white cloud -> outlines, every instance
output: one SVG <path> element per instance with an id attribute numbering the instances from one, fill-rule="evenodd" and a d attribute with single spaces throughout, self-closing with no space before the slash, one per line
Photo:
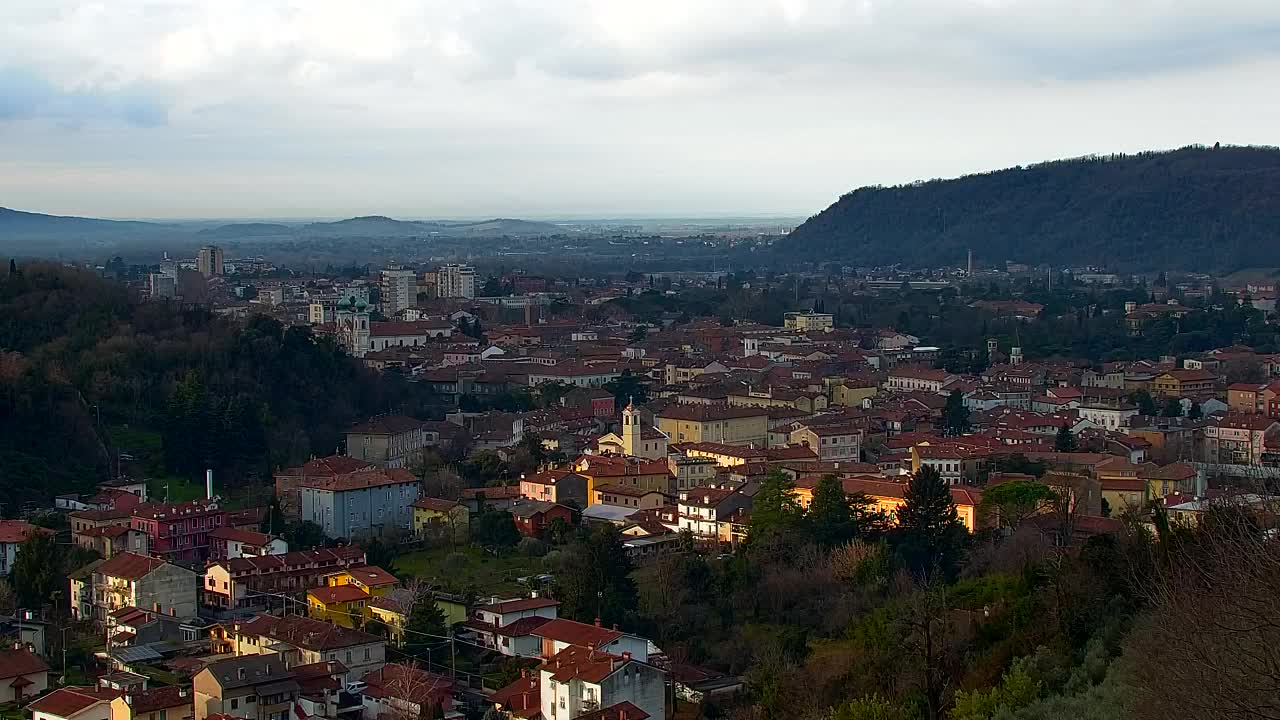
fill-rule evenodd
<path id="1" fill-rule="evenodd" d="M 205 2 L 9 0 L 0 5 L 0 142 L 0 189 L 10 206 L 110 215 L 337 215 L 360 212 L 436 215 L 599 213 L 812 212 L 857 184 L 905 181 L 1075 154 L 1210 142 L 1274 142 L 1280 107 L 1267 91 L 1280 64 L 1280 4 L 1270 0 L 734 0 L 388 0 L 209 0 Z M 270 192 L 244 192 L 236 185 L 269 177 Z"/>

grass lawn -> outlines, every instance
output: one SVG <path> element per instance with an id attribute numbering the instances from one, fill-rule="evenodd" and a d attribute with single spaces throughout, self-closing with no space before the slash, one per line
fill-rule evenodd
<path id="1" fill-rule="evenodd" d="M 205 498 L 206 489 L 203 482 L 198 483 L 188 478 L 177 476 L 159 476 L 148 479 L 148 497 L 152 498 L 157 501 L 163 501 L 166 496 L 166 484 L 168 485 L 167 496 L 171 502 L 181 502 Z"/>
<path id="2" fill-rule="evenodd" d="M 480 595 L 498 595 L 521 592 L 522 588 L 515 578 L 543 573 L 545 568 L 542 559 L 529 557 L 511 551 L 497 558 L 474 545 L 452 549 L 446 547 L 427 549 L 404 554 L 397 557 L 395 564 L 401 575 L 419 577 L 430 581 L 443 591 L 461 593 L 471 589 Z"/>

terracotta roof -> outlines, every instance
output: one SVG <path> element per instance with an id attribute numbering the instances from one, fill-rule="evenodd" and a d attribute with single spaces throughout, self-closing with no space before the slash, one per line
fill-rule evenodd
<path id="1" fill-rule="evenodd" d="M 313 459 L 300 466 L 281 471 L 279 475 L 291 476 L 296 475 L 314 477 L 328 477 L 373 467 L 369 462 L 345 456 L 336 455 L 328 457 Z"/>
<path id="2" fill-rule="evenodd" d="M 96 572 L 103 575 L 135 580 L 143 577 L 165 563 L 158 559 L 129 552 L 123 552 L 114 555 L 96 568 Z"/>
<path id="3" fill-rule="evenodd" d="M 657 418 L 700 422 L 757 417 L 768 417 L 767 409 L 756 407 L 745 407 L 721 405 L 686 404 L 676 404 L 663 409 L 656 414 Z"/>
<path id="4" fill-rule="evenodd" d="M 1180 382 L 1196 382 L 1213 381 L 1217 379 L 1217 375 L 1206 370 L 1198 369 L 1176 369 L 1164 371 L 1160 376 L 1169 376 Z"/>
<path id="5" fill-rule="evenodd" d="M 234 541 L 253 546 L 264 546 L 276 538 L 268 534 L 223 526 L 210 532 L 209 537 L 223 540 Z"/>
<path id="6" fill-rule="evenodd" d="M 398 580 L 395 576 L 383 569 L 376 566 L 365 565 L 357 567 L 348 568 L 342 571 L 348 574 L 363 586 L 375 587 L 398 584 Z"/>
<path id="7" fill-rule="evenodd" d="M 104 688 L 73 686 L 58 689 L 32 702 L 27 708 L 31 711 L 64 718 L 68 718 L 89 708 L 98 703 L 109 702 L 123 693 L 109 688 Z"/>
<path id="8" fill-rule="evenodd" d="M 455 501 L 451 501 L 440 498 L 428 497 L 420 497 L 413 503 L 413 507 L 440 512 L 448 512 L 461 505 Z"/>
<path id="9" fill-rule="evenodd" d="M 423 421 L 405 416 L 376 416 L 363 423 L 354 425 L 347 430 L 347 434 L 361 434 L 384 435 L 400 434 L 422 429 Z"/>
<path id="10" fill-rule="evenodd" d="M 337 492 L 400 484 L 415 484 L 419 481 L 409 470 L 402 468 L 386 469 L 374 468 L 336 475 L 326 478 L 305 478 L 300 482 L 302 486 Z"/>
<path id="11" fill-rule="evenodd" d="M 522 718 L 532 718 L 541 714 L 541 698 L 540 673 L 531 673 L 498 690 L 490 696 L 489 700 L 514 716 Z"/>
<path id="12" fill-rule="evenodd" d="M 385 697 L 401 699 L 421 705 L 452 697 L 454 684 L 448 677 L 416 668 L 396 663 L 387 663 L 382 667 L 365 675 L 362 679 L 368 686 L 363 694 L 374 697 Z"/>
<path id="13" fill-rule="evenodd" d="M 1172 463 L 1164 466 L 1152 469 L 1146 469 L 1138 473 L 1140 477 L 1147 479 L 1178 481 L 1186 480 L 1196 476 L 1197 472 L 1195 468 L 1189 465 L 1182 463 Z"/>
<path id="14" fill-rule="evenodd" d="M 307 591 L 309 596 L 326 605 L 343 602 L 353 602 L 369 599 L 369 594 L 360 587 L 348 584 L 317 588 L 313 588 Z"/>
<path id="15" fill-rule="evenodd" d="M 536 634 L 536 630 L 553 619 L 539 616 L 532 616 L 518 619 L 505 625 L 499 626 L 474 619 L 467 621 L 464 625 L 475 630 L 507 637 L 524 637 Z"/>
<path id="16" fill-rule="evenodd" d="M 559 606 L 559 602 L 549 598 L 540 597 L 536 598 L 526 598 L 511 600 L 480 606 L 476 609 L 497 614 L 504 614 Z"/>
<path id="17" fill-rule="evenodd" d="M 578 716 L 576 720 L 646 720 L 651 716 L 647 713 L 627 700 L 605 708 Z"/>
<path id="18" fill-rule="evenodd" d="M 293 615 L 279 618 L 261 614 L 240 625 L 241 634 L 263 636 L 305 649 L 315 651 L 336 649 L 371 643 L 382 642 L 382 639 L 368 633 L 341 627 L 320 621 Z"/>
<path id="19" fill-rule="evenodd" d="M 31 652 L 24 649 L 9 649 L 0 651 L 0 680 L 18 676 L 48 671 L 49 667 L 43 660 Z"/>
<path id="20" fill-rule="evenodd" d="M 173 503 L 146 503 L 135 506 L 130 511 L 131 517 L 153 520 L 167 520 L 188 517 L 197 517 L 226 512 L 218 505 L 217 500 L 199 499 L 185 502 Z"/>
<path id="21" fill-rule="evenodd" d="M 254 556 L 236 558 L 215 563 L 226 567 L 234 574 L 253 571 L 259 574 L 267 574 L 275 572 L 284 572 L 300 568 L 314 568 L 318 566 L 327 566 L 331 571 L 342 567 L 342 563 L 365 563 L 365 552 L 357 546 L 342 547 L 288 552 L 282 555 Z"/>
<path id="22" fill-rule="evenodd" d="M 569 619 L 559 618 L 542 626 L 534 634 L 543 638 L 565 643 L 570 645 L 583 647 L 598 648 L 615 640 L 624 634 L 620 631 L 577 622 Z"/>
<path id="23" fill-rule="evenodd" d="M 594 488 L 594 491 L 598 493 L 606 493 L 631 497 L 643 497 L 653 493 L 664 494 L 657 490 L 647 490 L 643 488 L 623 485 L 606 483 Z"/>
<path id="24" fill-rule="evenodd" d="M 189 708 L 192 704 L 192 694 L 184 688 L 176 686 L 164 686 L 149 689 L 144 691 L 127 693 L 131 700 L 131 707 L 135 717 L 142 713 L 152 712 L 163 709 L 185 706 Z"/>
<path id="25" fill-rule="evenodd" d="M 33 534 L 41 534 L 45 535 L 54 534 L 51 530 L 17 520 L 0 520 L 0 543 L 9 543 L 20 544 Z"/>
<path id="26" fill-rule="evenodd" d="M 600 683 L 620 667 L 613 655 L 579 645 L 570 645 L 556 654 L 540 666 L 540 670 L 550 672 L 552 681 L 567 682 L 575 679 L 590 683 Z"/>

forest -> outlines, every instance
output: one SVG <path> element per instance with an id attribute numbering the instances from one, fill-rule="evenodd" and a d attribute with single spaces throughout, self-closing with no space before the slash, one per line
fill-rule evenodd
<path id="1" fill-rule="evenodd" d="M 141 302 L 125 288 L 84 271 L 49 263 L 32 263 L 0 275 L 0 491 L 9 514 L 28 501 L 45 504 L 56 494 L 87 491 L 120 467 L 111 436 L 160 436 L 163 453 L 160 470 L 176 477 L 198 477 L 209 467 L 229 483 L 268 482 L 273 469 L 337 450 L 346 426 L 379 412 L 399 411 L 427 416 L 434 409 L 430 395 L 392 374 L 381 376 L 365 369 L 330 341 L 300 327 L 285 329 L 279 322 L 259 315 L 241 326 L 198 310 L 160 302 Z"/>
<path id="2" fill-rule="evenodd" d="M 1107 265 L 1114 268 L 1219 271 L 1273 266 L 1280 216 L 1280 149 L 1259 147 L 1191 147 L 1173 151 L 1064 160 L 962 177 L 890 187 L 866 187 L 854 190 L 795 229 L 785 240 L 774 245 L 779 259 L 842 260 L 864 266 L 901 263 L 913 267 L 962 266 L 970 249 L 981 266 L 1003 267 L 1005 261 L 1062 265 Z"/>

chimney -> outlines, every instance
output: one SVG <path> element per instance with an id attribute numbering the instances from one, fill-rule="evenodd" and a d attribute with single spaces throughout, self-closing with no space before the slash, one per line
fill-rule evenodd
<path id="1" fill-rule="evenodd" d="M 188 688 L 184 687 L 180 687 L 178 693 L 180 698 L 184 698 L 188 697 L 189 692 Z"/>
<path id="2" fill-rule="evenodd" d="M 244 680 L 246 677 L 246 671 L 244 667 L 237 668 L 237 678 L 240 680 Z"/>
<path id="3" fill-rule="evenodd" d="M 271 666 L 269 662 L 264 665 L 264 674 L 268 676 L 272 675 L 271 674 Z"/>
<path id="4" fill-rule="evenodd" d="M 594 625 L 597 627 L 602 627 L 602 622 L 601 618 L 597 617 L 596 617 L 594 621 Z"/>
<path id="5" fill-rule="evenodd" d="M 615 622 L 612 626 L 612 630 L 615 631 L 619 631 L 619 625 Z"/>
<path id="6" fill-rule="evenodd" d="M 212 500 L 214 496 L 213 493 L 213 473 L 212 469 L 206 469 L 206 495 L 208 500 Z"/>
<path id="7" fill-rule="evenodd" d="M 632 654 L 628 651 L 624 651 L 622 654 L 623 662 L 632 660 Z"/>
<path id="8" fill-rule="evenodd" d="M 132 694 L 127 693 L 124 697 L 126 704 L 132 705 L 134 699 Z"/>

